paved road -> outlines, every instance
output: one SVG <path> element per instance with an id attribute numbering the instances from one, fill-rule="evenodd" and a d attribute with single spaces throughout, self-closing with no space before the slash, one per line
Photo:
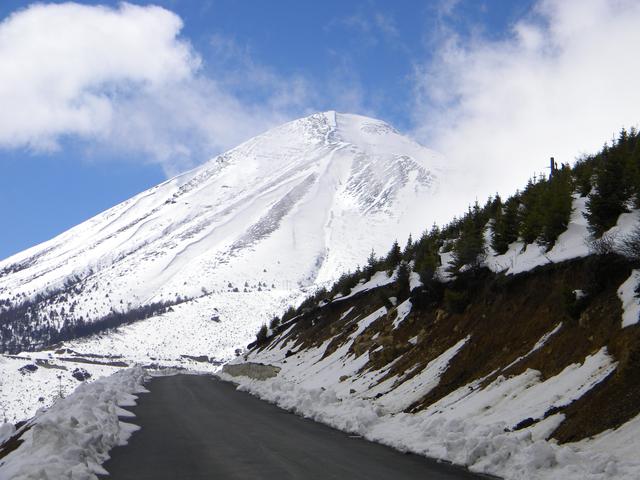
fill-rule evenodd
<path id="1" fill-rule="evenodd" d="M 111 453 L 112 457 L 104 466 L 114 480 L 197 480 L 206 479 L 241 480 L 251 479 L 280 480 L 348 479 L 385 480 L 423 479 L 442 480 L 480 478 L 465 471 L 417 456 L 403 454 L 386 447 L 355 438 L 326 426 L 296 416 L 242 392 L 237 392 L 233 386 L 206 376 L 179 375 L 152 379 L 147 386 L 151 393 L 141 395 L 137 406 L 133 410 L 137 417 L 133 422 L 143 427 L 131 439 L 128 446 L 115 448 Z"/>

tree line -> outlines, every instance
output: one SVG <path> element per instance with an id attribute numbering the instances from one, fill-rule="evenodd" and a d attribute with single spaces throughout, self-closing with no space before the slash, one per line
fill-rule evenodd
<path id="1" fill-rule="evenodd" d="M 581 158 L 572 166 L 565 164 L 546 175 L 538 175 L 531 178 L 523 189 L 504 200 L 497 194 L 488 198 L 482 206 L 477 201 L 460 217 L 441 227 L 435 224 L 414 241 L 411 237 L 403 248 L 395 241 L 386 255 L 378 257 L 372 251 L 364 266 L 342 275 L 329 289 L 323 288 L 308 298 L 297 308 L 290 307 L 282 317 L 273 317 L 270 326 L 274 328 L 324 301 L 328 301 L 338 295 L 347 295 L 359 283 L 368 281 L 377 271 L 397 272 L 397 294 L 401 299 L 409 296 L 409 277 L 411 270 L 419 274 L 422 284 L 429 285 L 439 281 L 436 274 L 441 264 L 441 253 L 451 253 L 449 273 L 454 275 L 481 267 L 490 247 L 496 254 L 505 254 L 513 242 L 520 241 L 526 244 L 537 243 L 548 251 L 552 249 L 560 235 L 567 229 L 571 216 L 574 196 L 586 197 L 585 217 L 594 240 L 600 241 L 606 248 L 610 242 L 602 235 L 615 225 L 620 215 L 640 206 L 640 133 L 633 127 L 628 132 L 625 128 L 596 154 Z M 640 226 L 636 235 L 622 240 L 620 248 L 623 256 L 640 261 Z M 266 340 L 266 325 L 260 332 L 259 339 Z"/>
<path id="2" fill-rule="evenodd" d="M 0 353 L 10 354 L 41 349 L 57 343 L 91 335 L 165 313 L 174 305 L 185 301 L 179 297 L 173 301 L 156 302 L 120 311 L 114 310 L 96 319 L 87 319 L 74 313 L 76 302 L 72 303 L 68 308 L 45 308 L 67 300 L 67 295 L 72 292 L 78 293 L 78 287 L 67 281 L 62 288 L 50 291 L 46 294 L 39 294 L 31 298 L 25 298 L 15 304 L 5 300 L 0 309 Z"/>

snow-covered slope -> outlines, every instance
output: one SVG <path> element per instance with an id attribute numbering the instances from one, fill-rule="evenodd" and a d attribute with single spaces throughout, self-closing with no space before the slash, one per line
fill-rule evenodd
<path id="1" fill-rule="evenodd" d="M 48 241 L 0 262 L 0 310 L 14 309 L 26 301 L 35 303 L 20 322 L 30 324 L 31 331 L 21 331 L 16 322 L 0 331 L 5 341 L 13 337 L 13 351 L 36 346 L 66 325 L 95 322 L 117 312 L 129 312 L 157 302 L 180 304 L 165 315 L 171 319 L 141 330 L 142 342 L 153 331 L 154 341 L 171 342 L 165 335 L 173 328 L 183 337 L 161 348 L 188 354 L 228 354 L 232 346 L 245 342 L 260 324 L 309 288 L 335 280 L 340 273 L 362 262 L 373 247 L 380 254 L 396 238 L 400 239 L 423 228 L 424 221 L 415 205 L 428 205 L 436 190 L 443 163 L 442 157 L 403 136 L 386 123 L 361 116 L 326 112 L 293 121 L 259 136 L 189 172 L 162 183 Z M 185 321 L 196 322 L 183 329 Z"/>

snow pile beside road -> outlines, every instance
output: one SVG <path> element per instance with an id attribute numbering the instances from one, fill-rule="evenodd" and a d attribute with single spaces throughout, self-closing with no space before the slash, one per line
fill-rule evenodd
<path id="1" fill-rule="evenodd" d="M 121 408 L 135 405 L 135 394 L 146 391 L 142 385 L 148 374 L 140 367 L 129 368 L 89 384 L 82 384 L 69 396 L 59 400 L 47 410 L 42 410 L 23 427 L 22 444 L 0 461 L 0 476 L 3 480 L 58 479 L 97 479 L 97 474 L 108 474 L 100 465 L 109 458 L 108 453 L 114 446 L 126 444 L 130 436 L 139 427 L 119 421 L 118 416 L 133 416 Z M 0 433 L 10 429 L 0 426 Z"/>
<path id="2" fill-rule="evenodd" d="M 596 452 L 587 445 L 560 445 L 543 439 L 555 428 L 560 418 L 553 416 L 538 424 L 535 429 L 511 431 L 512 426 L 502 422 L 486 424 L 476 422 L 472 419 L 451 418 L 445 413 L 429 410 L 414 414 L 401 413 L 393 414 L 374 402 L 358 397 L 340 397 L 333 388 L 306 388 L 279 377 L 261 381 L 219 374 L 220 378 L 238 384 L 238 390 L 245 391 L 304 417 L 394 448 L 466 466 L 472 471 L 499 475 L 509 479 L 554 479 L 561 478 L 569 480 L 637 479 L 640 472 L 640 463 L 624 462 L 607 452 Z"/>
<path id="3" fill-rule="evenodd" d="M 247 377 L 233 377 L 223 372 L 216 375 L 223 380 L 238 384 L 238 390 L 248 392 L 260 398 L 299 415 L 331 426 L 345 432 L 363 435 L 368 429 L 379 422 L 384 413 L 383 409 L 361 399 L 339 398 L 334 389 L 314 388 L 305 388 L 288 381 L 277 378 L 262 381 L 258 380 L 253 380 Z"/>

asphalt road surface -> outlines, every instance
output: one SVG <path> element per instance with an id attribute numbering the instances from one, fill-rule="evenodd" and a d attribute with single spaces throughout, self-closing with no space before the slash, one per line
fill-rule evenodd
<path id="1" fill-rule="evenodd" d="M 298 479 L 304 480 L 325 479 L 401 480 L 408 479 L 444 480 L 482 478 L 450 465 L 435 462 L 416 455 L 403 454 L 387 447 L 363 440 L 287 412 L 245 393 L 236 391 L 234 386 L 207 376 L 180 375 L 152 379 L 147 386 L 151 393 L 140 395 L 138 405 L 131 410 L 137 415 L 133 422 L 143 428 L 132 436 L 128 445 L 111 450 L 111 459 L 103 465 L 113 480 L 165 480 L 262 479 L 269 480 Z"/>

